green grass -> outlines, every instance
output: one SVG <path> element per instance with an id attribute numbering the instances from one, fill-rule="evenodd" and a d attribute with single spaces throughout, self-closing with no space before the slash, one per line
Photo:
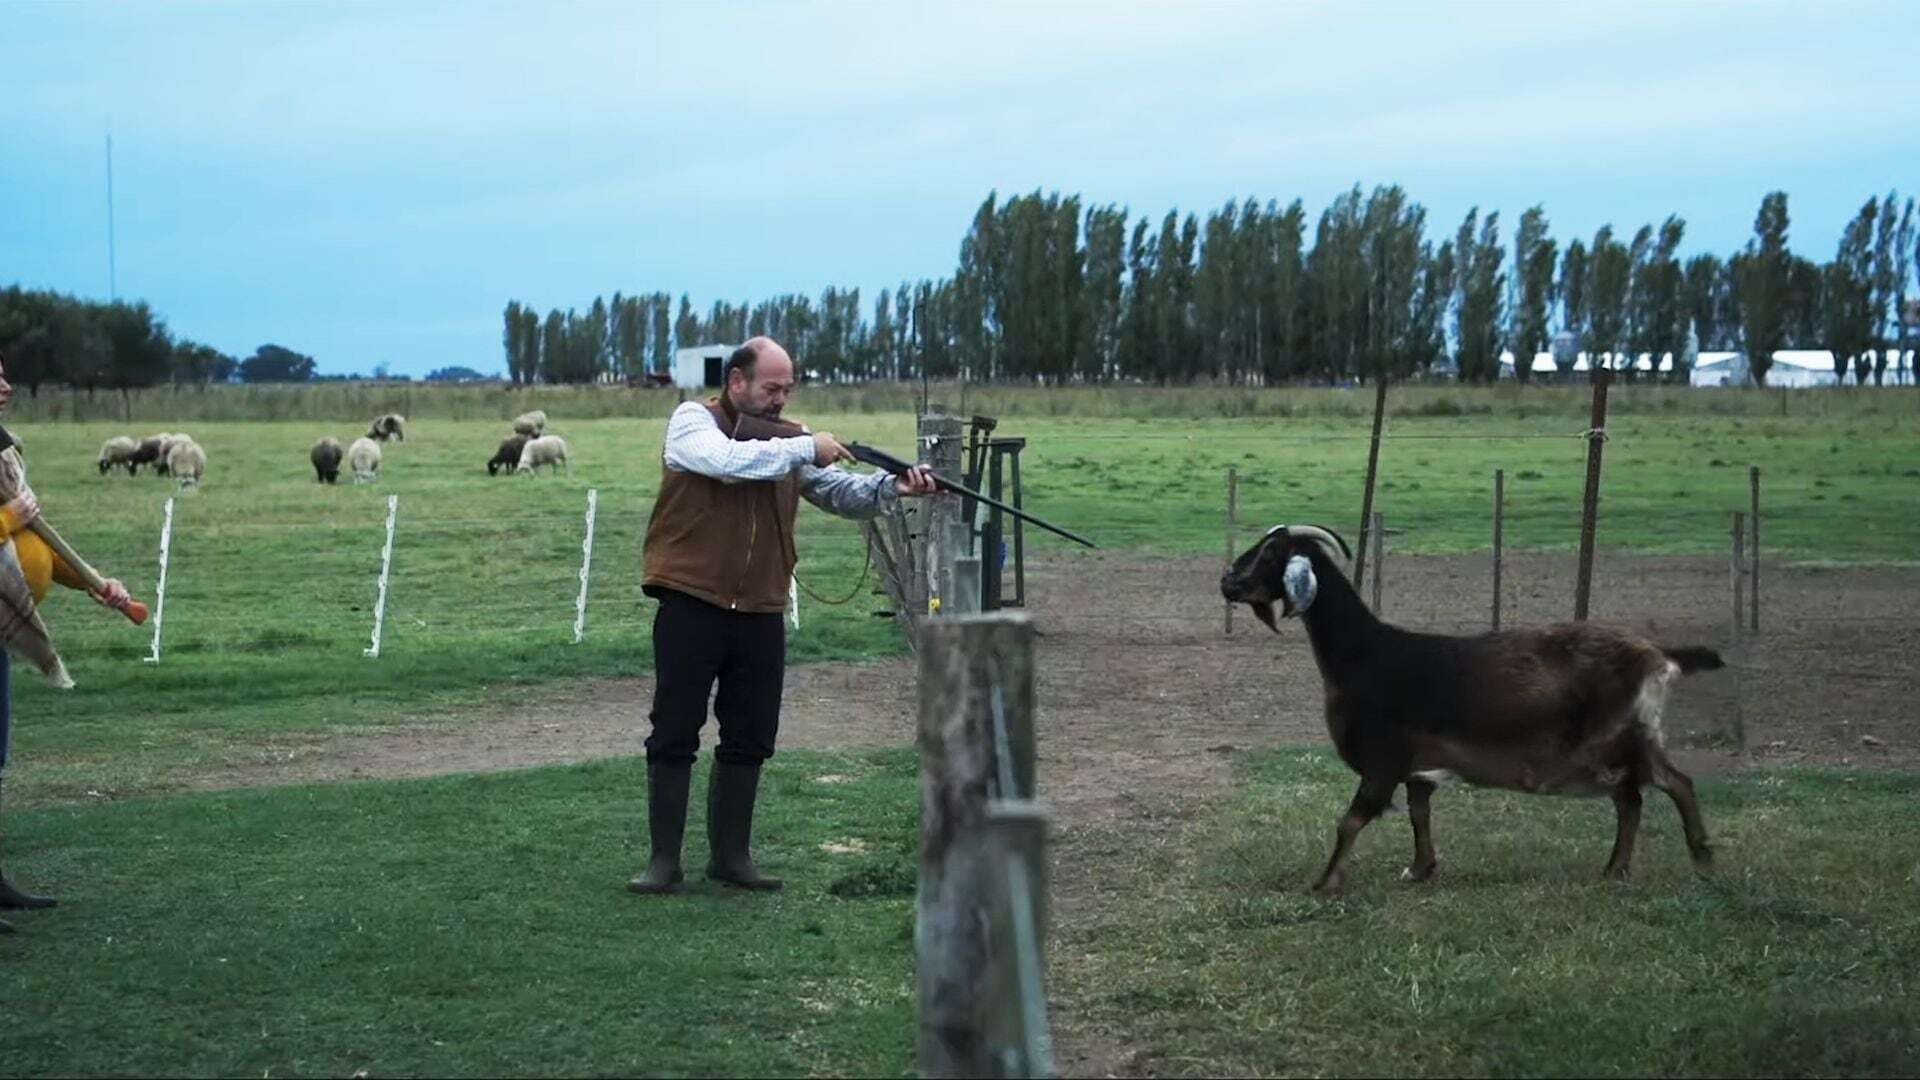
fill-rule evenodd
<path id="1" fill-rule="evenodd" d="M 1604 801 L 1547 799 L 1448 787 L 1435 798 L 1434 827 L 1442 870 L 1427 886 L 1397 881 L 1412 847 L 1404 813 L 1382 818 L 1360 838 L 1343 898 L 1317 899 L 1304 890 L 1326 859 L 1334 821 L 1352 794 L 1352 774 L 1327 752 L 1292 748 L 1242 760 L 1233 796 L 1178 839 L 1140 851 L 1123 888 L 1063 932 L 1075 963 L 1066 989 L 1082 1014 L 1148 1051 L 1152 1071 L 1189 1075 L 1911 1075 L 1920 1068 L 1920 1014 L 1914 1004 L 1920 960 L 1920 823 L 1913 778 L 1800 771 L 1749 773 L 1702 783 L 1701 798 L 1720 864 L 1709 880 L 1692 875 L 1670 803 L 1651 792 L 1632 884 L 1601 883 L 1597 873 L 1612 843 L 1612 809 Z"/>
<path id="2" fill-rule="evenodd" d="M 650 672 L 649 603 L 640 595 L 641 541 L 656 486 L 663 419 L 572 419 L 555 416 L 578 461 L 572 477 L 488 477 L 482 468 L 505 424 L 497 420 L 414 420 L 408 442 L 389 446 L 378 486 L 314 484 L 305 451 L 318 434 L 355 435 L 358 426 L 301 421 L 180 423 L 209 449 L 206 487 L 178 498 L 162 663 L 144 664 L 150 636 L 58 589 L 47 613 L 81 688 L 63 695 L 20 673 L 21 752 L 36 763 L 19 784 L 29 801 L 164 789 L 233 748 L 499 703 L 552 682 Z M 1599 538 L 1608 551 L 1707 555 L 1725 550 L 1728 511 L 1747 505 L 1747 464 L 1765 474 L 1765 550 L 1774 558 L 1870 563 L 1912 559 L 1920 546 L 1920 465 L 1912 456 L 1920 418 L 1890 409 L 1901 393 L 1811 396 L 1790 416 L 1719 416 L 1713 409 L 1746 396 L 1635 388 L 1644 401 L 1612 423 Z M 1116 550 L 1216 555 L 1222 551 L 1226 469 L 1238 469 L 1242 522 L 1319 521 L 1353 533 L 1368 449 L 1366 417 L 1303 408 L 1296 418 L 1222 419 L 1022 417 L 1001 426 L 1030 440 L 1022 468 L 1027 506 Z M 1465 391 L 1401 390 L 1413 415 L 1390 421 L 1377 502 L 1403 552 L 1476 552 L 1488 544 L 1492 470 L 1507 469 L 1509 548 L 1566 551 L 1576 546 L 1585 451 L 1571 389 Z M 151 600 L 166 481 L 95 474 L 97 445 L 126 424 L 16 423 L 50 519 L 94 562 Z M 871 658 L 903 647 L 870 589 L 842 608 L 802 599 L 802 627 L 790 641 L 794 661 Z M 808 508 L 801 514 L 801 579 L 823 596 L 844 596 L 858 580 L 863 557 L 857 528 Z M 906 452 L 913 445 L 910 415 L 811 411 L 799 409 L 817 427 Z M 401 501 L 382 658 L 366 659 L 388 493 Z M 601 492 L 587 641 L 570 644 L 587 488 Z M 1358 400 L 1350 391 L 1274 391 L 1276 402 Z M 1030 530 L 1029 549 L 1047 556 L 1077 549 Z M 812 404 L 851 403 L 855 390 L 825 390 Z M 1091 401 L 1132 392 L 1071 391 Z"/>
<path id="3" fill-rule="evenodd" d="M 651 671 L 639 559 L 668 397 L 611 391 L 437 392 L 398 402 L 377 388 L 137 398 L 138 423 L 53 421 L 48 399 L 17 422 L 48 517 L 91 559 L 150 598 L 165 481 L 97 477 L 95 450 L 108 434 L 186 428 L 210 450 L 207 487 L 178 500 L 164 661 L 144 664 L 149 637 L 66 592 L 47 611 L 81 687 L 59 694 L 16 666 L 17 766 L 9 777 L 9 871 L 68 900 L 0 941 L 0 1058 L 12 1073 L 898 1073 L 911 1070 L 912 754 L 783 754 L 769 773 L 757 848 L 793 888 L 780 898 L 696 895 L 652 905 L 619 888 L 641 861 L 642 770 L 635 760 L 477 777 L 173 796 L 192 777 L 281 745 L 513 704 L 591 678 Z M 1607 806 L 1448 790 L 1435 806 L 1442 879 L 1422 890 L 1392 880 L 1407 853 L 1403 816 L 1365 835 L 1342 901 L 1303 896 L 1352 781 L 1324 752 L 1293 750 L 1247 759 L 1227 804 L 1169 804 L 1166 819 L 1202 813 L 1194 827 L 1066 837 L 1104 850 L 1100 872 L 1125 883 L 1056 928 L 1072 961 L 1054 972 L 1076 1016 L 1124 1033 L 1156 1070 L 1181 1073 L 1911 1074 L 1920 1068 L 1910 996 L 1920 954 L 1913 779 L 1763 772 L 1702 785 L 1723 867 L 1706 883 L 1690 876 L 1669 806 L 1650 803 L 1635 885 L 1596 883 L 1612 832 Z M 1242 521 L 1311 520 L 1352 530 L 1366 460 L 1367 394 L 1340 391 L 987 391 L 967 400 L 1028 440 L 1026 505 L 1122 551 L 1219 555 L 1226 468 L 1240 470 Z M 1620 388 L 1609 446 L 1600 542 L 1610 550 L 1718 555 L 1752 463 L 1766 471 L 1767 551 L 1776 559 L 1908 561 L 1920 547 L 1920 414 L 1913 393 L 1768 395 Z M 1584 468 L 1584 390 L 1397 390 L 1378 497 L 1402 552 L 1482 549 L 1493 468 L 1508 469 L 1510 547 L 1571 550 Z M 398 408 L 416 419 L 374 488 L 315 486 L 305 461 L 313 437 L 363 429 L 290 418 Z M 797 411 L 818 427 L 906 452 L 913 443 L 901 387 L 813 389 Z M 859 659 L 899 651 L 898 633 L 867 596 L 837 609 L 804 600 L 794 660 Z M 483 469 L 507 415 L 544 405 L 576 451 L 572 477 L 488 478 Z M 810 510 L 802 513 L 802 579 L 827 596 L 851 589 L 862 561 L 855 528 Z M 383 656 L 365 659 L 387 494 L 402 499 Z M 570 644 L 585 490 L 601 494 L 588 641 Z M 1031 548 L 1054 557 L 1072 549 L 1033 533 Z"/>
<path id="4" fill-rule="evenodd" d="M 768 772 L 756 845 L 762 865 L 789 882 L 780 896 L 732 894 L 700 881 L 682 898 L 633 897 L 623 885 L 643 863 L 644 771 L 636 758 L 517 773 L 199 795 L 13 814 L 7 867 L 17 878 L 59 891 L 61 908 L 15 917 L 21 932 L 0 938 L 0 1058 L 8 1075 L 664 1075 L 902 1075 L 912 1070 L 912 908 L 917 770 L 909 752 L 849 756 L 791 753 Z M 704 864 L 701 780 L 686 849 L 694 871 Z"/>

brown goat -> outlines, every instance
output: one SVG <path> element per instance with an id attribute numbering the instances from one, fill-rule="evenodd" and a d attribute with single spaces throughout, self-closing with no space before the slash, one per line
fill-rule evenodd
<path id="1" fill-rule="evenodd" d="M 1627 877 L 1641 814 L 1643 786 L 1665 790 L 1677 807 L 1696 869 L 1707 871 L 1713 857 L 1690 778 L 1673 765 L 1664 750 L 1660 716 L 1672 681 L 1680 674 L 1723 666 L 1719 655 L 1707 648 L 1667 648 L 1626 630 L 1588 623 L 1567 623 L 1463 637 L 1415 633 L 1385 624 L 1366 608 L 1339 566 L 1347 545 L 1338 535 L 1317 526 L 1279 526 L 1241 556 L 1221 579 L 1223 597 L 1245 603 L 1276 633 L 1274 603 L 1281 603 L 1283 617 L 1301 616 L 1323 679 L 1329 735 L 1342 759 L 1360 775 L 1359 788 L 1337 829 L 1334 851 L 1314 890 L 1336 892 L 1344 880 L 1344 861 L 1361 829 L 1390 806 L 1396 787 L 1405 784 L 1416 850 L 1404 877 L 1427 881 L 1438 866 L 1430 834 L 1430 799 L 1439 779 L 1455 776 L 1472 784 L 1545 794 L 1611 796 L 1617 813 L 1617 837 L 1605 875 Z"/>

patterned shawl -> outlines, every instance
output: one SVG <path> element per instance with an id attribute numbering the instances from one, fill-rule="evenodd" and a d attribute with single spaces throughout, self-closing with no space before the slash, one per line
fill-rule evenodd
<path id="1" fill-rule="evenodd" d="M 17 656 L 33 664 L 59 689 L 71 688 L 74 684 L 63 662 L 54 648 L 50 635 L 38 612 L 31 588 L 20 565 L 15 545 L 10 536 L 0 540 L 0 644 Z M 26 486 L 26 467 L 16 445 L 0 451 L 0 501 L 11 500 Z"/>

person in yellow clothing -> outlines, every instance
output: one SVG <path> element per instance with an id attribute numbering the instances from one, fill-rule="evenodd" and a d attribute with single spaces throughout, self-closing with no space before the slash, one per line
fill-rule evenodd
<path id="1" fill-rule="evenodd" d="M 84 579 L 37 534 L 28 528 L 39 513 L 38 503 L 30 489 L 15 499 L 0 505 L 0 534 L 11 538 L 15 544 L 16 556 L 33 594 L 36 604 L 44 600 L 53 582 L 81 591 L 88 591 Z"/>
<path id="2" fill-rule="evenodd" d="M 40 536 L 29 528 L 41 511 L 33 491 L 23 484 L 15 497 L 0 505 L 0 535 L 11 539 L 17 559 L 37 605 L 45 598 L 54 582 L 86 592 L 86 582 Z M 0 648 L 0 804 L 3 804 L 6 769 L 10 759 L 12 719 L 10 675 L 10 657 L 4 648 Z M 0 910 L 24 910 L 51 907 L 57 902 L 51 898 L 30 894 L 17 889 L 6 876 L 0 862 Z M 123 607 L 128 599 L 126 589 L 120 581 L 108 578 L 105 589 L 90 594 L 98 603 L 115 608 Z M 6 379 L 4 361 L 0 358 L 0 413 L 11 403 L 12 389 Z M 0 918 L 0 933 L 12 933 L 13 925 Z M 0 829 L 0 848 L 3 844 L 4 831 Z"/>

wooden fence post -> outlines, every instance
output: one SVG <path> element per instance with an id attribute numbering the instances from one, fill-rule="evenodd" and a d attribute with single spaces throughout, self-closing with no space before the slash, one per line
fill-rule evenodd
<path id="1" fill-rule="evenodd" d="M 1611 369 L 1597 365 L 1598 356 L 1590 358 L 1590 372 L 1593 386 L 1584 495 L 1574 615 L 1575 621 L 1584 621 L 1588 616 L 1596 535 L 1598 503 L 1604 445 L 1608 390 L 1612 377 Z"/>
<path id="2" fill-rule="evenodd" d="M 1493 591 L 1491 621 L 1491 628 L 1496 631 L 1500 628 L 1502 603 L 1504 490 L 1504 470 L 1496 468 L 1493 523 Z"/>
<path id="3" fill-rule="evenodd" d="M 1353 582 L 1356 593 L 1363 587 L 1365 579 L 1368 541 L 1368 530 L 1371 526 L 1379 455 L 1387 390 L 1387 380 L 1384 375 L 1376 376 L 1376 397 L 1367 470 L 1364 486 L 1361 529 Z"/>
<path id="4" fill-rule="evenodd" d="M 1761 572 L 1760 539 L 1760 471 L 1757 466 L 1750 466 L 1751 508 L 1751 546 L 1749 561 L 1751 578 L 1750 605 L 1750 631 L 1757 635 L 1760 630 L 1760 576 Z"/>
<path id="5" fill-rule="evenodd" d="M 966 552 L 952 550 L 953 524 L 960 524 L 960 497 L 941 492 L 920 500 L 918 548 L 922 557 L 916 561 L 916 579 L 919 613 L 931 613 L 946 599 L 943 590 L 951 589 L 951 560 Z M 942 412 L 930 412 L 920 418 L 918 432 L 919 460 L 947 480 L 960 481 L 962 477 L 963 425 L 959 418 Z"/>
<path id="6" fill-rule="evenodd" d="M 1237 513 L 1237 468 L 1230 466 L 1227 472 L 1224 561 L 1223 572 L 1234 563 L 1238 528 Z M 1228 600 L 1224 605 L 1224 635 L 1231 636 L 1233 629 L 1234 604 Z"/>
<path id="7" fill-rule="evenodd" d="M 1374 512 L 1369 523 L 1374 560 L 1374 572 L 1371 584 L 1373 613 L 1378 617 L 1382 615 L 1382 582 L 1384 567 L 1384 528 L 1383 515 Z"/>
<path id="8" fill-rule="evenodd" d="M 1732 623 L 1733 634 L 1736 639 L 1740 637 L 1744 628 L 1745 614 L 1744 607 L 1745 561 L 1744 548 L 1745 532 L 1744 513 L 1735 510 L 1732 515 L 1730 574 L 1732 589 L 1733 616 Z"/>
<path id="9" fill-rule="evenodd" d="M 918 1057 L 920 1074 L 932 1077 L 1005 1075 L 1009 1066 L 1004 1039 L 1009 1027 L 1030 1028 L 1027 1020 L 1007 1018 L 1004 1011 L 1037 1007 L 1027 995 L 1001 992 L 1035 977 L 1043 915 L 1034 914 L 1043 895 L 1031 846 L 1044 838 L 1044 818 L 1010 800 L 1029 800 L 1033 792 L 1033 625 L 1023 612 L 928 619 L 921 628 L 918 743 L 921 765 L 921 847 L 916 929 L 919 1004 Z M 1017 962 L 1011 972 L 995 958 L 1009 956 Z M 1044 1018 L 1044 995 L 1036 1005 Z"/>

